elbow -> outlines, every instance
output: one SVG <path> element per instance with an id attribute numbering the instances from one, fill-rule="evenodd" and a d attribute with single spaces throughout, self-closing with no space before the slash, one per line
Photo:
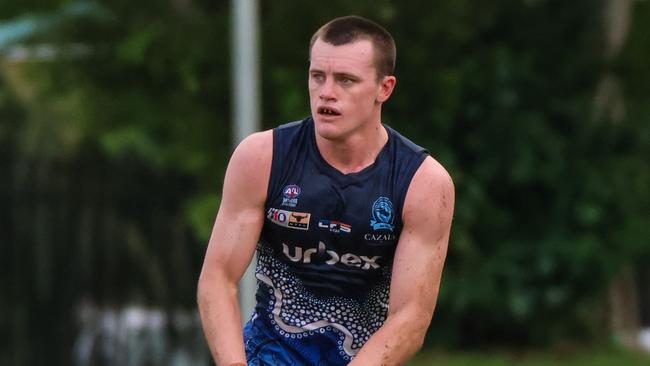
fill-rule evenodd
<path id="1" fill-rule="evenodd" d="M 414 352 L 417 352 L 423 347 L 428 330 L 432 320 L 433 311 L 423 311 L 418 318 L 420 320 L 412 322 L 415 324 L 415 328 L 412 333 L 413 335 Z"/>
<path id="2" fill-rule="evenodd" d="M 411 349 L 409 353 L 414 354 L 416 353 L 423 347 L 426 334 L 427 328 L 419 327 L 410 331 L 408 335 L 410 339 L 409 340 L 409 344 L 411 345 Z"/>
<path id="3" fill-rule="evenodd" d="M 205 291 L 206 293 L 206 288 L 205 279 L 202 273 L 199 277 L 197 284 L 196 294 L 196 298 L 197 304 L 200 310 L 202 304 L 205 300 L 206 296 Z"/>
<path id="4" fill-rule="evenodd" d="M 421 320 L 418 324 L 418 326 L 415 332 L 416 336 L 416 340 L 418 345 L 418 349 L 422 347 L 424 343 L 432 318 L 432 312 L 426 312 L 422 314 Z"/>
<path id="5" fill-rule="evenodd" d="M 216 268 L 207 270 L 204 268 L 199 277 L 197 285 L 196 296 L 196 300 L 200 310 L 218 298 L 229 298 L 237 296 L 237 282 L 233 280 L 228 276 L 224 274 L 222 270 Z"/>
<path id="6" fill-rule="evenodd" d="M 219 283 L 214 273 L 208 271 L 204 268 L 201 273 L 197 282 L 196 296 L 196 300 L 200 310 L 205 303 L 210 299 L 212 293 L 217 290 L 216 285 Z"/>
<path id="7" fill-rule="evenodd" d="M 407 359 L 411 358 L 421 350 L 424 344 L 425 337 L 426 333 L 426 329 L 423 329 L 419 326 L 412 326 L 412 324 L 408 324 L 401 327 L 401 331 L 396 334 L 397 343 L 402 350 L 403 356 Z"/>
<path id="8" fill-rule="evenodd" d="M 404 342 L 399 343 L 409 344 L 407 353 L 412 355 L 418 352 L 423 347 L 426 335 L 429 327 L 430 321 L 423 321 L 423 319 L 428 319 L 425 313 L 423 313 L 416 316 L 403 317 L 399 329 L 401 329 L 401 338 Z"/>

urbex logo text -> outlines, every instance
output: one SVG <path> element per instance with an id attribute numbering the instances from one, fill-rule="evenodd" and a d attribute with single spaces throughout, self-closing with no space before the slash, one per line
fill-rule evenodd
<path id="1" fill-rule="evenodd" d="M 319 242 L 318 248 L 309 248 L 305 250 L 301 246 L 296 246 L 291 254 L 289 246 L 283 243 L 283 253 L 293 262 L 312 263 L 312 255 L 317 253 L 322 254 L 326 253 L 330 257 L 325 263 L 329 265 L 334 265 L 338 263 L 353 267 L 359 267 L 365 270 L 371 269 L 376 269 L 381 266 L 375 262 L 382 257 L 378 256 L 369 257 L 361 255 L 357 255 L 350 253 L 340 254 L 332 250 L 328 250 L 323 242 Z"/>

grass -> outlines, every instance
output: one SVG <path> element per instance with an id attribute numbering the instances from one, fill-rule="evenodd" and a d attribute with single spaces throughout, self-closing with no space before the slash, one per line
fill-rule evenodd
<path id="1" fill-rule="evenodd" d="M 646 366 L 650 365 L 650 354 L 646 354 L 633 352 L 608 349 L 584 350 L 559 354 L 536 352 L 521 353 L 498 352 L 493 353 L 487 352 L 456 353 L 432 351 L 423 351 L 418 354 L 415 359 L 407 365 L 412 366 L 432 366 L 436 365 L 453 366 L 568 366 Z"/>

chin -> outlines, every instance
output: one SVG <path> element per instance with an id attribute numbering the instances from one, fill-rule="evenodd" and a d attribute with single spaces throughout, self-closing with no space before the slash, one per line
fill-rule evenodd
<path id="1" fill-rule="evenodd" d="M 315 117 L 315 128 L 316 134 L 322 138 L 329 140 L 337 140 L 342 137 L 343 133 L 336 125 L 328 122 L 320 122 Z"/>

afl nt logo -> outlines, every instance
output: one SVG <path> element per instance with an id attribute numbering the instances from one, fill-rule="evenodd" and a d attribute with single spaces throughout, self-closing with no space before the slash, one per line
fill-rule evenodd
<path id="1" fill-rule="evenodd" d="M 296 207 L 298 201 L 298 197 L 299 197 L 301 193 L 301 188 L 297 185 L 293 184 L 284 187 L 282 193 L 284 197 L 282 201 L 282 206 Z"/>
<path id="2" fill-rule="evenodd" d="M 284 188 L 283 193 L 284 197 L 289 199 L 296 198 L 300 195 L 301 191 L 300 187 L 296 185 L 289 185 Z"/>

